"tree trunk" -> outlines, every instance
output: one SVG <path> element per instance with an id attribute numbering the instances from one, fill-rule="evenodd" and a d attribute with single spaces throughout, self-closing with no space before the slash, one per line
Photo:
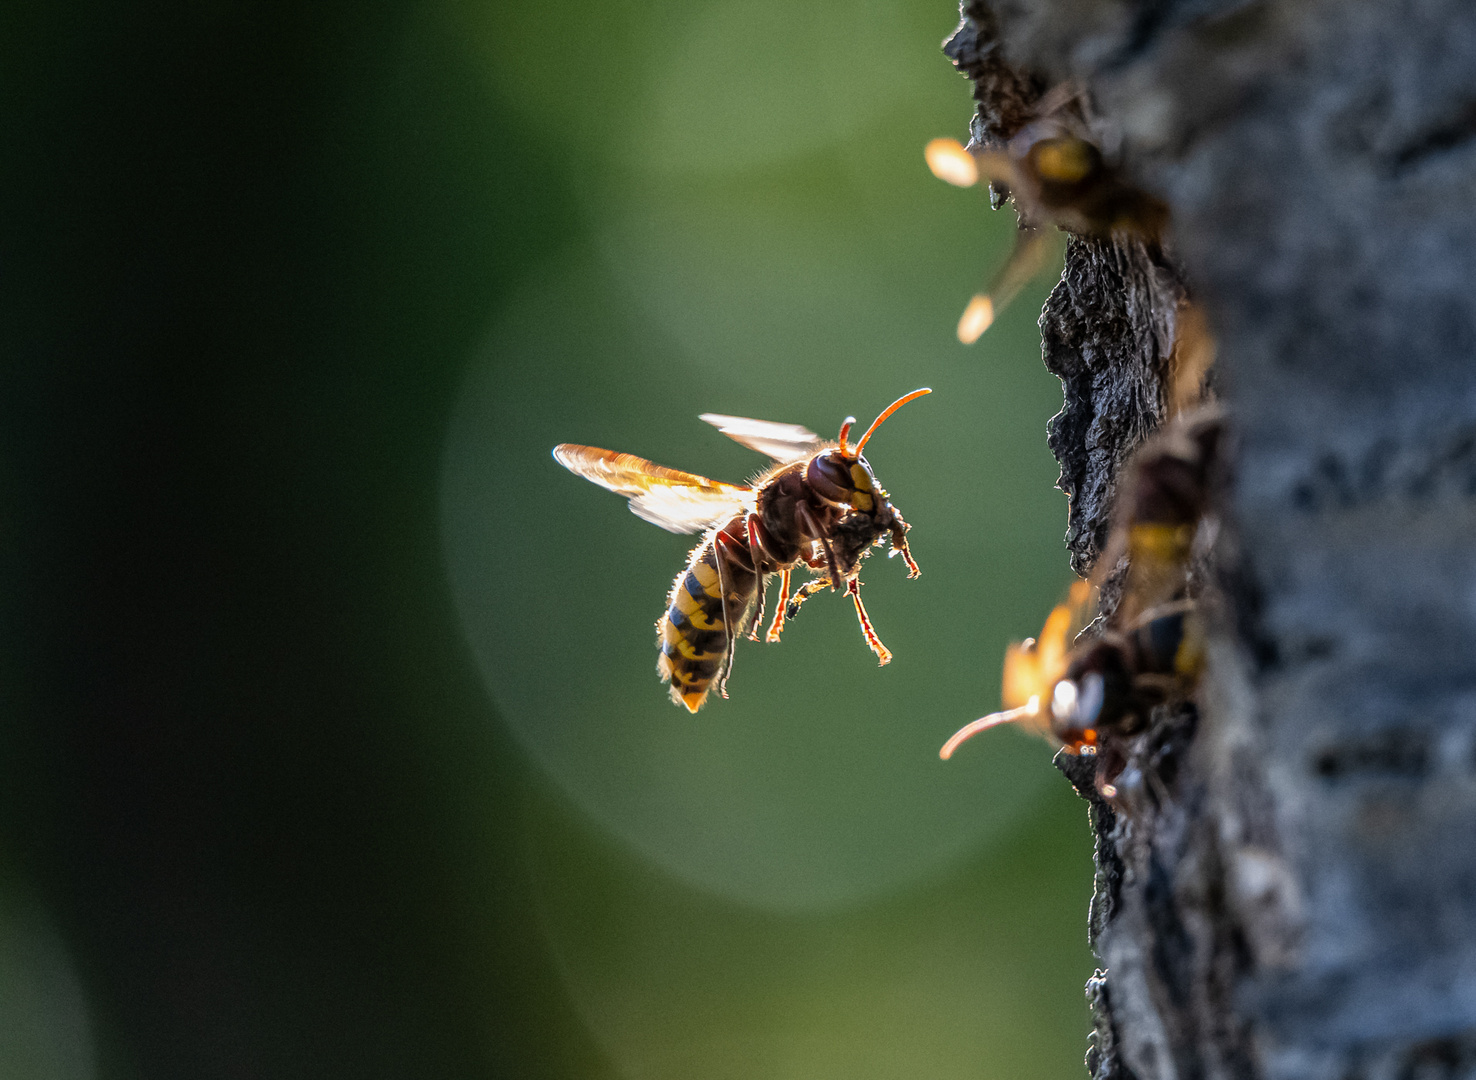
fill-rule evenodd
<path id="1" fill-rule="evenodd" d="M 1043 90 L 1072 79 L 1088 90 L 1108 158 L 1172 209 L 1165 256 L 1129 240 L 1073 238 L 1064 277 L 1041 315 L 1046 365 L 1063 379 L 1066 401 L 1049 434 L 1071 502 L 1068 541 L 1077 570 L 1088 569 L 1104 543 L 1119 465 L 1162 418 L 1167 358 L 1184 289 L 1206 310 L 1219 345 L 1214 383 L 1234 426 L 1232 481 L 1214 508 L 1219 596 L 1196 710 L 1160 710 L 1141 742 L 1154 774 L 1141 797 L 1102 802 L 1078 758 L 1061 763 L 1092 806 L 1099 866 L 1090 935 L 1105 968 L 1088 987 L 1098 1021 L 1087 1063 L 1096 1079 L 1195 1080 L 1232 1076 L 1420 1079 L 1476 1075 L 1476 517 L 1476 4 L 1450 0 L 970 0 L 947 52 L 976 82 L 975 139 L 1005 139 L 1026 122 Z"/>

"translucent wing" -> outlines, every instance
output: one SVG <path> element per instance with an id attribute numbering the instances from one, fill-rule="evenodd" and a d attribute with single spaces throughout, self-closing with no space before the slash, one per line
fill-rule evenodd
<path id="1" fill-rule="evenodd" d="M 780 462 L 791 462 L 808 456 L 824 446 L 822 440 L 815 434 L 802 426 L 717 414 L 700 414 L 700 419 L 717 427 L 721 432 L 743 445 L 771 457 Z"/>
<path id="2" fill-rule="evenodd" d="M 638 516 L 674 533 L 696 532 L 723 522 L 741 510 L 753 507 L 755 495 L 749 487 L 715 481 L 698 475 L 664 467 L 634 455 L 574 444 L 561 444 L 553 449 L 553 457 L 570 471 L 629 499 L 630 509 Z"/>

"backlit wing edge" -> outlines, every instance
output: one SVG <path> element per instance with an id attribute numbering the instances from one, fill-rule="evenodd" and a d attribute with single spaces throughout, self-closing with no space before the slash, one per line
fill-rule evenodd
<path id="1" fill-rule="evenodd" d="M 807 457 L 821 448 L 823 443 L 819 436 L 800 425 L 779 423 L 719 414 L 702 414 L 698 418 L 717 427 L 719 431 L 743 445 L 773 458 L 778 462 L 787 463 Z"/>
<path id="2" fill-rule="evenodd" d="M 702 476 L 661 466 L 635 455 L 575 444 L 561 444 L 553 449 L 553 457 L 570 471 L 629 499 L 630 509 L 639 517 L 674 533 L 698 532 L 722 523 L 740 511 L 755 507 L 755 494 L 751 488 L 712 480 Z"/>

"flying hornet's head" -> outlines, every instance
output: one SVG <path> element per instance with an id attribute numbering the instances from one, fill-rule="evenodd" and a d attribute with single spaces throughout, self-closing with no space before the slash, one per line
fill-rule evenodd
<path id="1" fill-rule="evenodd" d="M 931 389 L 923 388 L 903 396 L 884 410 L 855 445 L 849 443 L 849 434 L 856 422 L 854 417 L 847 417 L 840 429 L 838 445 L 815 455 L 806 468 L 805 478 L 809 485 L 824 498 L 874 518 L 885 518 L 889 524 L 893 512 L 885 492 L 877 482 L 869 464 L 861 454 L 865 445 L 883 421 L 904 404 L 929 393 Z"/>
<path id="2" fill-rule="evenodd" d="M 848 509 L 835 527 L 833 537 L 842 572 L 851 573 L 866 549 L 890 533 L 893 553 L 901 553 L 908 563 L 910 576 L 916 576 L 917 571 L 906 545 L 905 534 L 908 527 L 877 480 L 862 452 L 866 443 L 884 420 L 906 403 L 931 392 L 927 387 L 903 396 L 884 410 L 854 445 L 849 442 L 850 431 L 855 423 L 854 417 L 847 417 L 841 427 L 837 445 L 815 455 L 806 466 L 805 478 L 811 489 L 825 499 Z"/>

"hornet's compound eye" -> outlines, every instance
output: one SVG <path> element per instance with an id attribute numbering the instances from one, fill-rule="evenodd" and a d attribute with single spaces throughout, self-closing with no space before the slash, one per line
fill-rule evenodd
<path id="1" fill-rule="evenodd" d="M 1102 675 L 1097 672 L 1088 672 L 1080 680 L 1062 679 L 1057 682 L 1052 696 L 1051 713 L 1056 722 L 1065 729 L 1084 730 L 1093 726 L 1101 712 L 1105 696 L 1105 687 Z"/>
<path id="2" fill-rule="evenodd" d="M 825 498 L 838 503 L 850 503 L 854 487 L 849 463 L 839 457 L 833 450 L 812 459 L 806 469 L 806 482 Z"/>

